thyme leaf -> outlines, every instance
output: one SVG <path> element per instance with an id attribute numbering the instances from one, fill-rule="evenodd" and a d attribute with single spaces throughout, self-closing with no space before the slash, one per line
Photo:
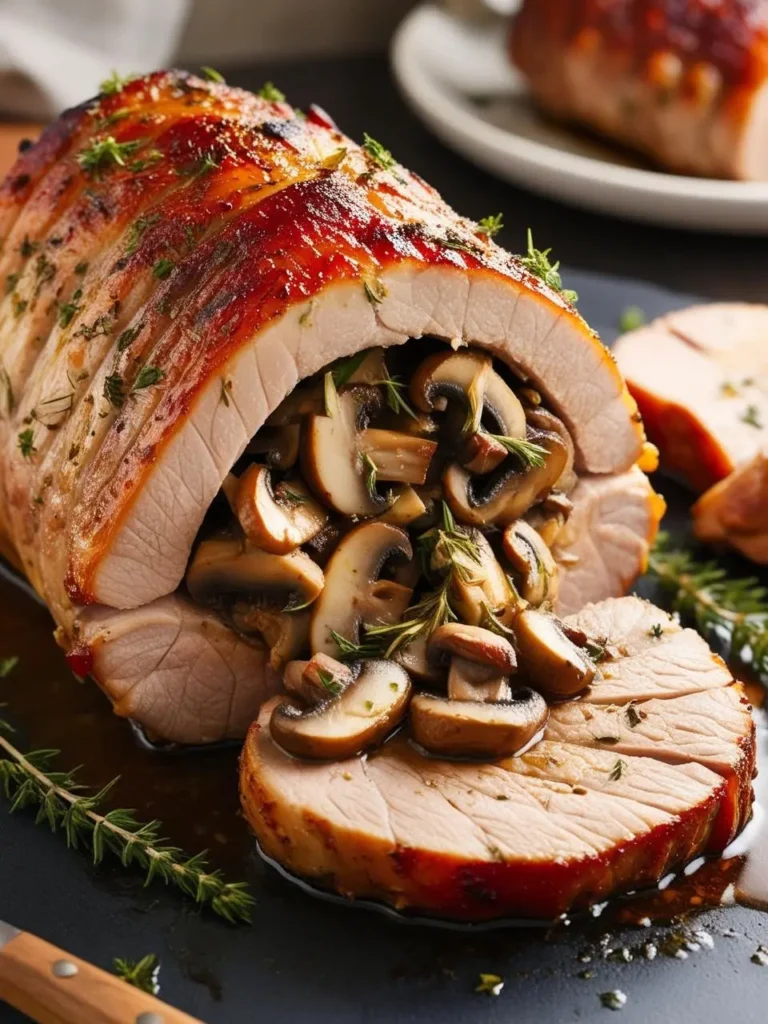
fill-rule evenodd
<path id="1" fill-rule="evenodd" d="M 152 272 L 154 277 L 160 280 L 164 280 L 168 278 L 173 270 L 175 265 L 172 261 L 166 258 L 161 258 L 155 262 L 152 268 Z"/>
<path id="2" fill-rule="evenodd" d="M 132 393 L 157 385 L 166 377 L 166 372 L 160 368 L 150 365 L 146 365 L 141 368 L 138 374 L 131 389 Z"/>
<path id="3" fill-rule="evenodd" d="M 764 424 L 760 417 L 760 412 L 758 406 L 751 404 L 746 407 L 746 409 L 739 419 L 744 423 L 758 429 L 762 429 Z"/>
<path id="4" fill-rule="evenodd" d="M 284 102 L 286 98 L 284 93 L 275 86 L 271 81 L 266 81 L 258 92 L 259 97 L 271 102 Z"/>
<path id="5" fill-rule="evenodd" d="M 515 438 L 501 435 L 489 434 L 491 438 L 500 444 L 526 466 L 539 468 L 544 466 L 549 453 L 547 449 L 525 438 Z"/>
<path id="6" fill-rule="evenodd" d="M 24 458 L 29 458 L 36 453 L 37 450 L 34 444 L 34 433 L 33 428 L 29 427 L 19 433 L 17 437 L 17 443 L 19 450 Z"/>
<path id="7" fill-rule="evenodd" d="M 396 377 L 390 375 L 385 366 L 385 372 L 386 376 L 380 380 L 373 381 L 373 385 L 383 386 L 385 389 L 385 397 L 387 406 L 395 413 L 402 412 L 416 420 L 418 416 L 403 396 L 403 392 L 407 391 L 407 385 L 401 381 Z"/>
<path id="8" fill-rule="evenodd" d="M 503 228 L 503 214 L 499 213 L 494 215 L 490 215 L 479 220 L 478 225 L 477 233 L 481 234 L 489 238 L 495 237 Z"/>
<path id="9" fill-rule="evenodd" d="M 628 770 L 627 762 L 620 758 L 616 760 L 609 774 L 609 779 L 612 781 L 618 781 L 625 775 Z"/>
<path id="10" fill-rule="evenodd" d="M 562 281 L 559 271 L 560 262 L 551 263 L 549 259 L 551 248 L 543 251 L 535 248 L 533 244 L 532 232 L 530 227 L 527 232 L 527 254 L 520 258 L 521 263 L 533 274 L 555 291 L 559 292 L 568 301 L 574 304 L 578 301 L 578 295 L 575 291 L 563 288 Z"/>
<path id="11" fill-rule="evenodd" d="M 77 155 L 77 162 L 85 173 L 92 177 L 98 177 L 109 168 L 115 166 L 126 167 L 126 158 L 144 145 L 144 140 L 135 140 L 119 144 L 113 135 L 107 135 L 92 142 L 90 146 L 80 151 Z"/>
<path id="12" fill-rule="evenodd" d="M 220 84 L 226 84 L 226 81 L 224 77 L 219 71 L 212 67 L 208 66 L 202 66 L 201 71 L 204 78 L 208 81 Z"/>
<path id="13" fill-rule="evenodd" d="M 99 93 L 103 95 L 114 95 L 118 93 L 130 82 L 134 80 L 138 77 L 135 73 L 130 73 L 124 76 L 120 76 L 117 70 L 113 70 L 110 76 L 101 82 L 99 88 Z"/>
<path id="14" fill-rule="evenodd" d="M 60 304 L 59 308 L 58 323 L 61 328 L 65 328 L 69 326 L 74 318 L 82 307 L 78 304 L 78 300 L 82 297 L 82 289 L 78 288 L 73 294 L 69 302 Z"/>
<path id="15" fill-rule="evenodd" d="M 332 370 L 332 376 L 333 382 L 336 388 L 341 387 L 348 382 L 366 358 L 367 353 L 363 351 L 347 358 L 343 358 L 337 362 Z"/>
<path id="16" fill-rule="evenodd" d="M 342 691 L 344 687 L 338 680 L 336 680 L 332 673 L 322 669 L 318 669 L 318 677 L 323 687 L 330 693 L 335 696 L 338 696 Z"/>
<path id="17" fill-rule="evenodd" d="M 390 151 L 385 148 L 382 144 L 372 137 L 366 132 L 364 132 L 364 140 L 362 148 L 370 159 L 381 168 L 385 170 L 390 170 L 395 166 L 396 162 Z"/>
<path id="18" fill-rule="evenodd" d="M 160 990 L 158 978 L 160 967 L 157 956 L 153 954 L 148 954 L 135 962 L 118 958 L 113 959 L 113 971 L 123 981 L 151 995 L 157 995 Z"/>
<path id="19" fill-rule="evenodd" d="M 0 734 L 0 779 L 11 813 L 31 806 L 38 807 L 36 823 L 47 822 L 53 832 L 63 831 L 68 847 L 90 849 L 95 864 L 99 864 L 108 852 L 118 858 L 125 867 L 135 865 L 144 871 L 146 884 L 158 879 L 179 889 L 199 904 L 206 905 L 231 923 L 249 922 L 254 901 L 244 883 L 225 881 L 221 871 L 209 869 L 204 853 L 190 857 L 161 837 L 162 823 L 156 820 L 146 823 L 137 821 L 132 811 L 125 809 L 101 810 L 106 798 L 116 783 L 116 779 L 94 794 L 76 780 L 76 772 L 56 771 L 50 766 L 58 751 L 44 749 L 23 754 L 5 735 Z M 9 732 L 9 724 L 0 720 L 0 724 Z"/>
<path id="20" fill-rule="evenodd" d="M 377 467 L 371 456 L 365 452 L 362 456 L 363 471 L 367 490 L 370 496 L 374 499 L 378 498 L 377 488 Z"/>

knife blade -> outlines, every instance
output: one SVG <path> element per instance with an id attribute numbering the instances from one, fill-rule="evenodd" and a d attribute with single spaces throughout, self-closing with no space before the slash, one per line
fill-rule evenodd
<path id="1" fill-rule="evenodd" d="M 11 941 L 20 934 L 20 930 L 0 920 L 0 951 Z"/>

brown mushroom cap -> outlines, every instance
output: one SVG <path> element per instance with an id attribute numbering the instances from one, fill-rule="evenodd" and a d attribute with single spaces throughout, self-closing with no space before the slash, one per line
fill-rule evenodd
<path id="1" fill-rule="evenodd" d="M 386 510 L 379 515 L 378 519 L 389 524 L 399 526 L 406 526 L 423 517 L 427 511 L 424 502 L 412 486 L 406 484 L 401 487 L 394 489 L 392 502 Z"/>
<path id="2" fill-rule="evenodd" d="M 390 558 L 413 559 L 413 551 L 408 536 L 404 530 L 378 520 L 374 520 L 357 525 L 341 541 L 325 567 L 326 586 L 320 601 L 314 605 L 310 634 L 311 651 L 335 655 L 338 650 L 331 631 L 349 640 L 358 642 L 361 623 L 392 623 L 403 614 L 411 598 L 412 590 L 394 581 L 378 579 L 382 568 Z"/>
<path id="3" fill-rule="evenodd" d="M 291 695 L 298 697 L 312 706 L 322 703 L 332 697 L 339 696 L 354 679 L 354 673 L 350 667 L 325 654 L 320 653 L 312 656 L 309 660 L 293 660 L 286 665 L 283 675 L 284 686 Z"/>
<path id="4" fill-rule="evenodd" d="M 329 389 L 329 415 L 312 414 L 306 417 L 301 454 L 301 463 L 304 476 L 313 491 L 326 505 L 347 516 L 371 516 L 384 511 L 388 499 L 370 490 L 366 481 L 361 451 L 361 435 L 371 415 L 382 407 L 381 393 L 376 388 L 365 385 L 350 385 L 336 392 L 334 387 Z"/>
<path id="5" fill-rule="evenodd" d="M 503 674 L 515 673 L 517 666 L 517 660 L 515 650 L 509 640 L 484 628 L 456 622 L 442 625 L 433 632 L 429 640 L 429 646 L 432 650 L 453 656 L 457 656 L 498 671 Z"/>
<path id="6" fill-rule="evenodd" d="M 529 466 L 524 468 L 511 464 L 508 470 L 501 470 L 480 493 L 475 486 L 472 475 L 458 464 L 451 464 L 442 475 L 445 497 L 454 515 L 460 522 L 479 526 L 492 524 L 504 525 L 522 517 L 534 503 L 546 495 L 560 478 L 567 461 L 568 451 L 561 438 L 555 433 L 529 431 L 529 438 L 548 451 L 543 466 Z"/>
<path id="7" fill-rule="evenodd" d="M 201 603 L 209 603 L 228 596 L 248 597 L 253 603 L 262 603 L 283 608 L 287 605 L 298 607 L 315 601 L 325 585 L 323 571 L 301 550 L 279 555 L 266 552 L 238 538 L 213 538 L 200 544 L 187 571 L 186 582 L 192 598 Z"/>
<path id="8" fill-rule="evenodd" d="M 566 635 L 558 619 L 549 613 L 530 609 L 520 613 L 515 621 L 515 634 L 520 675 L 528 682 L 547 693 L 561 697 L 572 697 L 592 683 L 596 672 L 595 665 L 585 652 L 579 649 Z"/>
<path id="9" fill-rule="evenodd" d="M 514 755 L 533 739 L 546 723 L 549 709 L 542 697 L 533 690 L 523 688 L 514 691 L 508 701 L 493 703 L 458 700 L 422 693 L 415 695 L 411 701 L 409 718 L 412 735 L 416 742 L 432 753 L 448 757 L 475 757 L 496 759 Z"/>
<path id="10" fill-rule="evenodd" d="M 470 537 L 479 556 L 478 561 L 458 556 L 468 578 L 462 579 L 460 573 L 454 573 L 451 584 L 451 596 L 453 607 L 461 621 L 471 625 L 481 625 L 487 618 L 489 612 L 493 613 L 506 625 L 511 622 L 518 610 L 518 601 L 501 566 L 485 536 L 478 531 L 470 531 Z"/>
<path id="11" fill-rule="evenodd" d="M 516 584 L 520 596 L 532 606 L 553 605 L 557 597 L 559 586 L 559 568 L 540 534 L 526 520 L 518 520 L 505 528 L 502 541 L 504 553 L 517 575 Z"/>
<path id="12" fill-rule="evenodd" d="M 328 519 L 328 513 L 312 498 L 307 489 L 300 480 L 289 480 L 273 489 L 270 470 L 266 466 L 254 464 L 247 469 L 240 479 L 234 498 L 234 510 L 246 536 L 258 547 L 272 553 L 283 554 L 293 550 L 310 540 L 322 530 Z"/>
<path id="13" fill-rule="evenodd" d="M 393 661 L 373 660 L 361 662 L 358 677 L 346 686 L 341 693 L 307 710 L 288 703 L 277 705 L 270 720 L 270 731 L 273 738 L 283 749 L 297 757 L 315 760 L 340 760 L 354 756 L 383 740 L 399 723 L 405 715 L 411 693 L 411 684 L 407 673 Z"/>
<path id="14" fill-rule="evenodd" d="M 361 432 L 359 439 L 359 451 L 370 458 L 376 468 L 377 476 L 379 480 L 414 484 L 424 484 L 432 458 L 437 448 L 437 443 L 411 434 L 375 428 L 369 428 Z"/>

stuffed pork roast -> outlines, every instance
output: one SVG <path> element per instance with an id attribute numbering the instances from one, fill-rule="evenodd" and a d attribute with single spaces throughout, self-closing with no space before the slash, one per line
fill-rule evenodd
<path id="1" fill-rule="evenodd" d="M 356 146 L 318 107 L 301 116 L 269 89 L 261 97 L 174 71 L 135 80 L 65 114 L 19 157 L 0 193 L 0 372 L 2 376 L 2 524 L 24 570 L 49 607 L 74 671 L 93 675 L 122 714 L 163 739 L 200 743 L 243 734 L 265 698 L 278 690 L 286 663 L 325 650 L 334 623 L 360 631 L 360 622 L 393 623 L 421 600 L 428 585 L 413 554 L 415 540 L 449 512 L 478 539 L 482 557 L 473 570 L 479 589 L 463 600 L 469 624 L 504 612 L 513 593 L 530 605 L 572 612 L 586 601 L 621 594 L 641 569 L 661 508 L 639 467 L 645 441 L 638 413 L 610 356 L 562 294 L 490 240 L 490 230 L 456 216 L 434 191 L 372 139 Z M 358 567 L 368 576 L 367 588 L 352 581 Z"/>
<path id="2" fill-rule="evenodd" d="M 768 307 L 739 303 L 720 303 L 687 308 L 664 316 L 623 336 L 613 349 L 641 410 L 650 437 L 660 450 L 664 466 L 684 478 L 701 496 L 693 507 L 694 531 L 704 542 L 731 546 L 756 563 L 768 564 L 768 324 Z"/>
<path id="3" fill-rule="evenodd" d="M 525 0 L 511 30 L 511 54 L 516 65 L 526 77 L 536 100 L 551 115 L 580 123 L 641 152 L 673 171 L 703 176 L 768 181 L 768 3 L 764 0 L 721 0 L 715 3 L 687 0 Z"/>

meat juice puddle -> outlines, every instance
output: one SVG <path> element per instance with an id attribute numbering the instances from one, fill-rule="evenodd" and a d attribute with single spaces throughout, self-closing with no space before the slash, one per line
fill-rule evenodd
<path id="1" fill-rule="evenodd" d="M 172 842 L 191 853 L 208 848 L 212 864 L 236 879 L 247 874 L 255 844 L 240 813 L 238 795 L 238 744 L 207 750 L 174 751 L 154 749 L 137 741 L 129 724 L 112 713 L 107 700 L 92 682 L 78 682 L 71 674 L 52 637 L 52 623 L 48 612 L 0 561 L 0 657 L 18 656 L 19 662 L 7 678 L 0 680 L 0 703 L 8 703 L 8 714 L 17 730 L 17 741 L 26 749 L 53 748 L 61 751 L 56 764 L 66 768 L 82 763 L 80 781 L 97 788 L 119 775 L 119 780 L 110 796 L 110 806 L 134 807 L 140 820 L 160 819 Z M 733 902 L 768 911 L 768 715 L 763 704 L 767 694 L 759 684 L 746 684 L 758 724 L 758 758 L 761 770 L 756 782 L 753 820 L 720 859 L 694 861 L 673 879 L 664 879 L 658 889 L 616 899 L 599 912 L 601 925 L 633 925 L 649 919 L 660 923 Z M 485 925 L 449 924 L 449 928 L 468 932 L 513 926 L 551 926 L 552 922 L 510 921 Z M 442 921 L 412 918 L 384 905 L 359 902 L 405 922 L 445 927 Z M 279 869 L 281 875 L 308 892 L 342 904 L 350 901 L 317 888 Z"/>

